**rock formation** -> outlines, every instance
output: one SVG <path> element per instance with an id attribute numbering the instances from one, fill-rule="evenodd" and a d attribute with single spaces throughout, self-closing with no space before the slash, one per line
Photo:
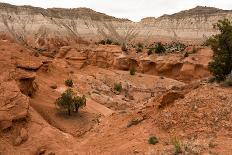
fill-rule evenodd
<path id="1" fill-rule="evenodd" d="M 0 12 L 1 16 L 0 25 L 2 32 L 7 32 L 18 41 L 26 44 L 30 41 L 33 46 L 38 47 L 44 46 L 47 42 L 52 43 L 54 37 L 62 37 L 63 42 L 70 40 L 76 41 L 81 38 L 84 38 L 90 41 L 97 40 L 108 37 L 115 39 L 119 41 L 126 37 L 130 41 L 134 39 L 146 42 L 149 41 L 153 42 L 158 40 L 167 41 L 177 41 L 177 40 L 186 42 L 190 41 L 192 43 L 201 42 L 209 36 L 218 32 L 213 27 L 214 23 L 221 19 L 227 18 L 232 19 L 232 11 L 219 9 L 210 7 L 203 7 L 199 6 L 195 8 L 177 13 L 172 15 L 164 15 L 158 18 L 151 17 L 142 19 L 140 22 L 133 22 L 129 20 L 116 18 L 87 8 L 67 9 L 62 9 L 56 8 L 50 9 L 46 9 L 28 6 L 18 6 L 2 3 L 0 5 Z"/>

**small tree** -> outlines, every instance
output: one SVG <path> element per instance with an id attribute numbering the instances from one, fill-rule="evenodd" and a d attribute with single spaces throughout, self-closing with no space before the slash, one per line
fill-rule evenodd
<path id="1" fill-rule="evenodd" d="M 219 20 L 217 24 L 213 27 L 216 27 L 220 32 L 220 34 L 215 35 L 207 40 L 206 45 L 210 45 L 213 51 L 214 51 L 213 60 L 213 61 L 209 63 L 209 69 L 213 74 L 215 77 L 217 81 L 221 81 L 225 80 L 227 75 L 232 71 L 232 23 L 227 19 L 223 19 L 225 20 Z"/>
<path id="2" fill-rule="evenodd" d="M 73 96 L 73 91 L 71 89 L 67 89 L 64 93 L 61 94 L 61 97 L 58 98 L 55 103 L 57 105 L 62 109 L 66 109 L 68 112 L 69 117 L 71 115 L 71 111 L 75 111 L 77 113 L 79 109 L 80 108 L 86 106 L 86 97 L 83 95 L 82 97 L 78 96 Z"/>
<path id="3" fill-rule="evenodd" d="M 74 108 L 73 103 L 73 99 L 72 97 L 73 93 L 71 89 L 66 90 L 63 94 L 62 92 L 61 97 L 58 98 L 55 102 L 56 106 L 57 105 L 62 109 L 66 109 L 68 112 L 69 117 L 71 114 L 71 110 L 72 112 Z"/>
<path id="4" fill-rule="evenodd" d="M 158 42 L 156 46 L 155 47 L 155 53 L 159 54 L 160 53 L 164 53 L 166 50 L 164 46 L 161 42 Z"/>
<path id="5" fill-rule="evenodd" d="M 72 79 L 69 79 L 65 80 L 65 85 L 69 87 L 72 87 L 73 85 L 73 80 Z"/>
<path id="6" fill-rule="evenodd" d="M 86 106 L 86 97 L 83 95 L 82 97 L 78 96 L 74 97 L 73 99 L 73 103 L 75 110 L 76 114 L 81 106 L 82 107 Z"/>

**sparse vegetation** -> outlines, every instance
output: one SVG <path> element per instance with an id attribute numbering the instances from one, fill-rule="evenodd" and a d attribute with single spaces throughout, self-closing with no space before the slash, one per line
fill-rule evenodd
<path id="1" fill-rule="evenodd" d="M 128 49 L 126 44 L 124 42 L 121 47 L 121 50 L 125 52 L 128 52 Z"/>
<path id="2" fill-rule="evenodd" d="M 100 39 L 99 44 L 105 45 L 106 44 L 105 40 L 101 40 Z"/>
<path id="3" fill-rule="evenodd" d="M 106 44 L 110 45 L 114 43 L 113 42 L 111 39 L 107 38 L 108 39 L 101 40 L 100 39 L 99 44 L 106 45 Z"/>
<path id="4" fill-rule="evenodd" d="M 114 90 L 120 93 L 122 90 L 122 84 L 120 83 L 115 83 L 114 86 Z"/>
<path id="5" fill-rule="evenodd" d="M 73 80 L 72 79 L 68 79 L 66 80 L 65 81 L 65 85 L 69 87 L 73 87 Z"/>
<path id="6" fill-rule="evenodd" d="M 172 145 L 173 144 L 175 149 L 175 153 L 173 154 L 177 155 L 181 153 L 182 153 L 181 146 L 181 145 L 180 141 L 176 138 L 175 137 L 172 141 Z"/>
<path id="7" fill-rule="evenodd" d="M 57 105 L 62 109 L 66 109 L 68 111 L 68 115 L 71 115 L 71 112 L 73 109 L 74 108 L 72 100 L 72 93 L 73 93 L 71 89 L 66 90 L 63 94 L 62 92 L 61 97 L 58 98 L 55 103 Z"/>
<path id="8" fill-rule="evenodd" d="M 210 45 L 214 52 L 213 59 L 213 61 L 209 63 L 209 69 L 213 74 L 215 77 L 217 81 L 221 81 L 225 80 L 229 73 L 230 74 L 232 70 L 232 36 L 232 23 L 227 19 L 223 19 L 225 20 L 219 20 L 217 24 L 215 26 L 220 32 L 220 34 L 215 35 L 207 40 L 206 43 L 206 45 Z"/>
<path id="9" fill-rule="evenodd" d="M 189 56 L 188 52 L 185 52 L 184 57 L 188 57 Z"/>
<path id="10" fill-rule="evenodd" d="M 74 108 L 75 112 L 78 112 L 80 107 L 86 106 L 86 97 L 83 95 L 82 97 L 78 96 L 75 96 L 73 99 L 73 103 L 75 110 Z"/>
<path id="11" fill-rule="evenodd" d="M 136 46 L 136 52 L 138 53 L 142 52 L 142 51 L 144 47 L 142 43 L 138 43 Z"/>
<path id="12" fill-rule="evenodd" d="M 73 91 L 71 89 L 67 89 L 64 93 L 61 94 L 61 98 L 60 96 L 55 102 L 55 104 L 59 106 L 59 108 L 67 110 L 69 116 L 70 116 L 72 111 L 78 112 L 78 111 L 80 107 L 84 107 L 86 104 L 86 100 L 85 96 L 80 97 L 78 96 L 73 96 Z"/>
<path id="13" fill-rule="evenodd" d="M 132 65 L 129 70 L 130 71 L 130 75 L 135 75 L 136 71 L 136 67 L 133 65 Z"/>
<path id="14" fill-rule="evenodd" d="M 154 48 L 150 48 L 147 52 L 148 55 L 150 55 L 154 53 Z"/>
<path id="15" fill-rule="evenodd" d="M 148 143 L 154 145 L 158 143 L 158 139 L 154 136 L 151 136 L 150 138 L 149 136 Z"/>
<path id="16" fill-rule="evenodd" d="M 105 42 L 105 43 L 110 45 L 111 44 L 114 42 L 110 39 L 108 37 Z"/>
<path id="17" fill-rule="evenodd" d="M 164 46 L 161 42 L 158 42 L 156 46 L 155 47 L 155 53 L 160 54 L 160 53 L 164 53 L 166 50 Z"/>

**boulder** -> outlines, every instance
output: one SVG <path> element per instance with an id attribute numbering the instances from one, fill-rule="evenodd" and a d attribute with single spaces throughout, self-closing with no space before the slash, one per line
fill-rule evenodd
<path id="1" fill-rule="evenodd" d="M 163 108 L 173 103 L 174 103 L 175 100 L 182 99 L 184 98 L 184 94 L 178 91 L 171 91 L 166 93 L 159 99 L 160 105 L 159 103 L 159 108 Z"/>

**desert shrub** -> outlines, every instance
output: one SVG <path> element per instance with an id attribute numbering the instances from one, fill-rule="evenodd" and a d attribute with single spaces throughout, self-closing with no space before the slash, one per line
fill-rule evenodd
<path id="1" fill-rule="evenodd" d="M 128 50 L 127 46 L 124 42 L 121 47 L 121 50 L 125 52 L 129 51 Z"/>
<path id="2" fill-rule="evenodd" d="M 164 53 L 166 50 L 164 46 L 161 42 L 158 42 L 156 46 L 155 47 L 155 53 L 159 54 L 160 53 Z"/>
<path id="3" fill-rule="evenodd" d="M 150 55 L 154 53 L 155 49 L 156 48 L 150 48 L 147 52 L 148 55 Z"/>
<path id="4" fill-rule="evenodd" d="M 100 42 L 99 40 L 99 44 L 105 45 L 106 44 L 105 40 L 101 40 Z"/>
<path id="5" fill-rule="evenodd" d="M 151 136 L 150 138 L 149 136 L 148 143 L 154 145 L 158 143 L 158 139 L 154 136 Z"/>
<path id="6" fill-rule="evenodd" d="M 72 79 L 69 79 L 65 80 L 65 85 L 69 87 L 72 87 L 73 85 L 73 80 Z"/>
<path id="7" fill-rule="evenodd" d="M 188 52 L 185 52 L 184 57 L 188 57 L 189 56 Z"/>
<path id="8" fill-rule="evenodd" d="M 175 137 L 172 141 L 172 145 L 173 144 L 175 149 L 175 153 L 173 154 L 177 155 L 181 153 L 182 153 L 181 146 L 181 145 L 180 141 L 176 138 Z"/>
<path id="9" fill-rule="evenodd" d="M 114 42 L 112 40 L 108 38 L 108 39 L 105 40 L 105 44 L 112 44 Z"/>
<path id="10" fill-rule="evenodd" d="M 122 87 L 121 83 L 115 83 L 114 86 L 114 90 L 118 92 L 121 92 L 122 91 Z"/>
<path id="11" fill-rule="evenodd" d="M 132 66 L 131 66 L 129 70 L 130 74 L 131 75 L 135 75 L 136 71 L 136 69 L 134 65 Z"/>
<path id="12" fill-rule="evenodd" d="M 136 46 L 136 49 L 137 53 L 143 52 L 142 51 L 144 47 L 142 43 L 138 43 Z"/>
<path id="13" fill-rule="evenodd" d="M 68 111 L 68 115 L 71 115 L 71 110 L 72 112 L 74 108 L 73 103 L 73 93 L 71 89 L 66 90 L 63 94 L 62 92 L 61 97 L 58 98 L 55 102 L 56 106 L 57 105 L 62 109 L 66 109 Z"/>
<path id="14" fill-rule="evenodd" d="M 71 89 L 67 89 L 64 93 L 61 94 L 61 98 L 60 96 L 55 102 L 55 104 L 59 106 L 62 109 L 66 109 L 68 111 L 68 115 L 71 115 L 71 111 L 73 111 L 78 112 L 79 108 L 86 106 L 86 97 L 83 95 L 82 97 L 78 96 L 73 96 L 73 91 Z"/>
<path id="15" fill-rule="evenodd" d="M 213 51 L 214 51 L 213 59 L 214 60 L 209 63 L 209 69 L 215 77 L 217 81 L 221 81 L 225 80 L 228 74 L 230 74 L 230 73 L 232 69 L 232 23 L 227 19 L 223 19 L 225 20 L 219 20 L 217 24 L 214 26 L 221 32 L 218 34 L 213 36 L 206 41 L 206 45 L 210 45 Z"/>
<path id="16" fill-rule="evenodd" d="M 112 45 L 120 45 L 120 43 L 116 41 L 112 43 L 114 44 Z"/>

